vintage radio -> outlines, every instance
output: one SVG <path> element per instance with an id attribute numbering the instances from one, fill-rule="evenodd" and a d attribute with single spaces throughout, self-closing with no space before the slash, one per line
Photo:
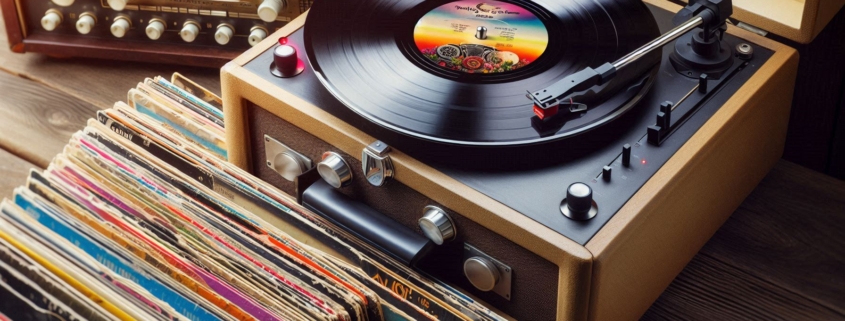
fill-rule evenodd
<path id="1" fill-rule="evenodd" d="M 798 59 L 794 49 L 723 23 L 730 12 L 730 1 L 697 1 L 685 8 L 663 1 L 495 1 L 436 1 L 322 2 L 222 68 L 222 88 L 230 161 L 297 198 L 299 202 L 388 254 L 425 273 L 459 287 L 513 318 L 531 320 L 623 320 L 640 316 L 764 176 L 782 153 Z"/>
<path id="2" fill-rule="evenodd" d="M 17 52 L 40 52 L 55 56 L 75 56 L 212 67 L 219 67 L 231 60 L 308 9 L 311 0 L 178 1 L 174 0 L 71 0 L 42 1 L 4 0 L 0 3 L 2 9 L 11 50 Z"/>

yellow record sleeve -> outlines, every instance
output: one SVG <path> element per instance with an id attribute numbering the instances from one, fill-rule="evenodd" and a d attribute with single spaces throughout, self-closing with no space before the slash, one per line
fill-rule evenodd
<path id="1" fill-rule="evenodd" d="M 58 277 L 87 297 L 93 302 L 99 305 L 113 315 L 121 320 L 135 320 L 131 316 L 105 298 L 102 297 L 66 273 L 60 268 L 54 265 L 50 262 L 25 246 L 4 231 L 0 230 L 0 238 L 12 246 L 19 250 Z"/>

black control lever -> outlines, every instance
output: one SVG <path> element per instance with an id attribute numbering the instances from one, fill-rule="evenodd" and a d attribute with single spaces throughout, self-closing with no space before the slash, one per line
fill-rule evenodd
<path id="1" fill-rule="evenodd" d="M 382 214 L 365 204 L 351 199 L 335 189 L 323 180 L 317 180 L 302 193 L 302 205 L 354 234 L 361 239 L 408 265 L 412 266 L 434 246 L 432 241 Z"/>
<path id="2" fill-rule="evenodd" d="M 541 119 L 545 119 L 558 113 L 560 102 L 572 100 L 573 94 L 601 85 L 612 79 L 616 74 L 620 70 L 653 51 L 660 48 L 697 27 L 703 26 L 708 35 L 714 30 L 720 30 L 725 23 L 725 19 L 732 14 L 732 5 L 730 0 L 691 0 L 689 5 L 679 12 L 675 17 L 675 21 L 684 21 L 671 30 L 652 41 L 612 63 L 606 63 L 595 69 L 589 67 L 564 78 L 543 89 L 528 92 L 528 97 L 534 102 L 533 111 Z"/>

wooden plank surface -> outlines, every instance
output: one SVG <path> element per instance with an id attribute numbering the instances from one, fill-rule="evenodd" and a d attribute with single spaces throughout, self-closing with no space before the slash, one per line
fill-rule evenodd
<path id="1" fill-rule="evenodd" d="M 644 316 L 643 320 L 732 320 L 736 319 L 759 320 L 845 320 L 845 208 L 845 183 L 782 159 L 661 296 Z"/>
<path id="2" fill-rule="evenodd" d="M 0 198 L 4 198 L 11 197 L 13 189 L 24 184 L 30 168 L 38 168 L 38 166 L 32 164 L 0 148 Z"/>
<path id="3" fill-rule="evenodd" d="M 3 112 L 0 116 L 0 129 L 2 133 L 0 137 L 0 147 L 40 167 L 46 167 L 51 159 L 60 152 L 72 133 L 83 128 L 87 119 L 93 117 L 98 108 L 64 93 L 29 80 L 0 72 L 0 93 L 4 94 L 0 102 L 0 108 Z"/>
<path id="4" fill-rule="evenodd" d="M 642 318 L 646 320 L 731 320 L 735 319 L 768 320 L 784 319 L 845 320 L 845 231 L 845 183 L 782 160 L 677 278 Z M 0 195 L 8 196 L 13 188 L 23 184 L 29 168 L 46 166 L 51 158 L 59 152 L 73 132 L 82 128 L 87 119 L 93 117 L 95 110 L 110 107 L 116 100 L 125 100 L 126 91 L 145 78 L 158 75 L 168 76 L 176 70 L 213 91 L 219 91 L 219 70 L 81 59 L 56 59 L 37 54 L 20 55 L 9 52 L 5 43 L 5 32 L 0 22 L 0 179 Z"/>
<path id="5" fill-rule="evenodd" d="M 781 162 L 743 203 L 730 224 L 723 227 L 719 232 L 719 238 L 714 239 L 702 252 L 746 271 L 752 276 L 780 285 L 788 290 L 805 296 L 845 315 L 845 236 L 845 186 L 843 182 L 788 162 Z"/>
<path id="6" fill-rule="evenodd" d="M 700 253 L 685 269 L 644 316 L 642 320 L 833 320 L 843 317 L 824 306 L 774 284 L 752 277 L 745 271 Z"/>

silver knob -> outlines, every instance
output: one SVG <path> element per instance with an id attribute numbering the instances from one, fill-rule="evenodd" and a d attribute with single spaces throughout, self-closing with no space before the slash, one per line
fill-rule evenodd
<path id="1" fill-rule="evenodd" d="M 284 152 L 277 155 L 274 159 L 272 164 L 273 169 L 283 177 L 289 181 L 293 181 L 298 176 L 308 170 L 308 168 L 301 158 L 290 152 Z"/>
<path id="2" fill-rule="evenodd" d="M 499 281 L 500 279 L 500 272 L 494 263 L 488 259 L 478 256 L 467 259 L 464 263 L 464 274 L 473 286 L 480 290 L 485 292 L 493 290 Z"/>
<path id="3" fill-rule="evenodd" d="M 424 208 L 422 217 L 418 221 L 419 226 L 426 236 L 437 245 L 441 245 L 446 241 L 453 239 L 456 234 L 455 226 L 447 213 L 439 207 L 429 205 Z"/>
<path id="4" fill-rule="evenodd" d="M 338 188 L 350 185 L 352 178 L 352 172 L 349 165 L 339 154 L 332 152 L 325 152 L 322 156 L 322 161 L 317 166 L 318 172 L 322 178 L 334 188 Z"/>

